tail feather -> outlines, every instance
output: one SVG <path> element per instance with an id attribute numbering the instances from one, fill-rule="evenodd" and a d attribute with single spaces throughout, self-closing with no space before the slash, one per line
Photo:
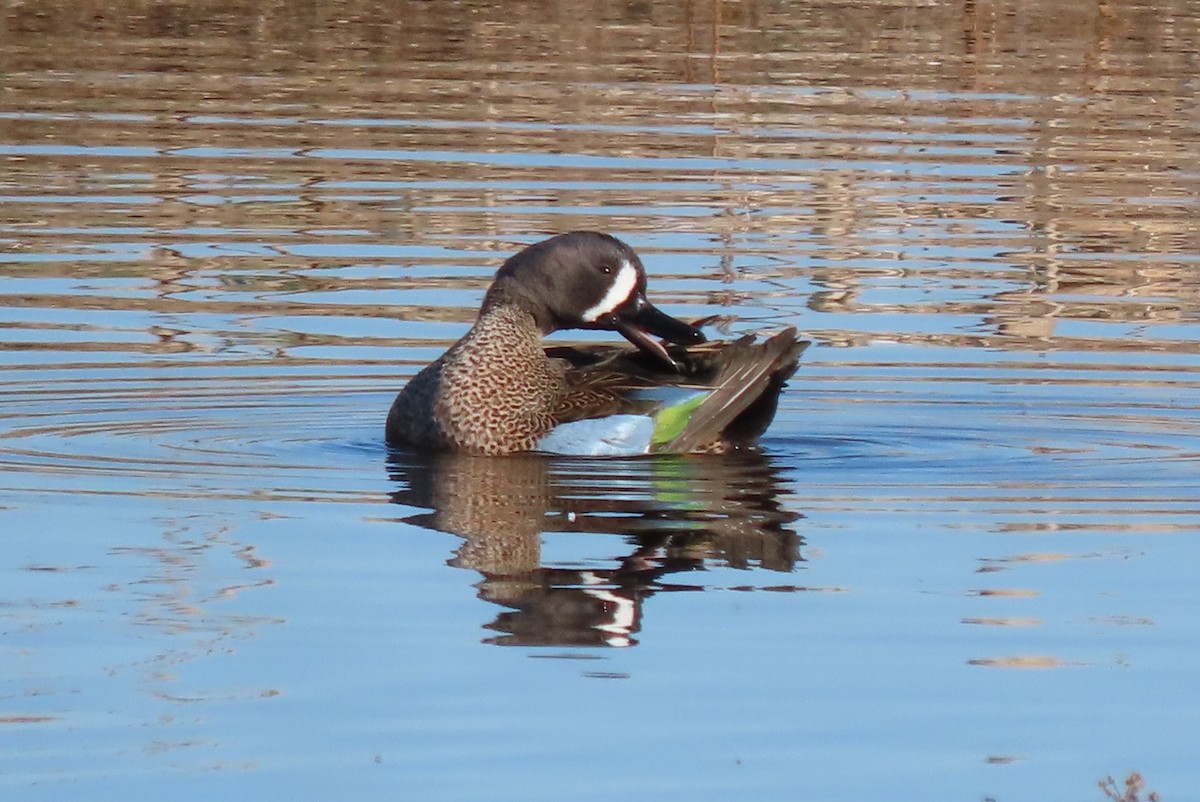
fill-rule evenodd
<path id="1" fill-rule="evenodd" d="M 724 433 L 748 410 L 756 406 L 766 418 L 761 424 L 740 427 L 748 431 L 765 429 L 774 413 L 777 398 L 763 399 L 764 393 L 778 394 L 783 382 L 796 370 L 799 356 L 809 343 L 796 341 L 796 329 L 789 328 L 756 345 L 750 337 L 743 338 L 727 347 L 721 354 L 725 361 L 712 390 L 696 408 L 679 434 L 667 442 L 655 445 L 654 452 L 685 453 L 702 449 L 723 440 Z"/>

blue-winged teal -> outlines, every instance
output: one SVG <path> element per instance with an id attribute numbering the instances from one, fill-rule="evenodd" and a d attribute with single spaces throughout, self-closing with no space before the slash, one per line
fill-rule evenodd
<path id="1" fill-rule="evenodd" d="M 574 231 L 532 245 L 508 259 L 497 272 L 473 327 L 442 356 L 419 372 L 396 397 L 386 421 L 386 438 L 390 445 L 435 451 L 457 451 L 493 455 L 530 451 L 597 456 L 724 451 L 753 445 L 774 416 L 780 392 L 807 343 L 798 341 L 791 327 L 759 344 L 750 335 L 734 341 L 707 343 L 701 331 L 656 309 L 645 296 L 646 276 L 640 259 L 628 245 L 607 234 Z M 551 332 L 571 328 L 616 330 L 637 347 L 606 345 L 544 348 L 542 338 Z"/>

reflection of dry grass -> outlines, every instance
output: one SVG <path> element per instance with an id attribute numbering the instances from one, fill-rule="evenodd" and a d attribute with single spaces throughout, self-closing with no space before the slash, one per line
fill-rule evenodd
<path id="1" fill-rule="evenodd" d="M 49 722 L 57 720 L 57 717 L 52 716 L 34 715 L 12 715 L 10 716 L 0 716 L 0 724 L 23 724 Z"/>
<path id="2" fill-rule="evenodd" d="M 971 617 L 960 620 L 963 624 L 994 626 L 1032 627 L 1041 625 L 1041 620 L 1036 618 L 1002 617 Z"/>
<path id="3" fill-rule="evenodd" d="M 994 597 L 992 596 L 1023 598 L 1030 598 L 1040 596 L 1040 591 L 1024 588 L 990 588 L 988 589 L 979 589 L 970 591 L 969 595 L 984 597 Z"/>
<path id="4" fill-rule="evenodd" d="M 1153 618 L 1145 616 L 1111 615 L 1113 616 L 1095 617 L 1097 616 L 1089 617 L 1088 621 L 1116 626 L 1152 626 L 1156 623 Z"/>
<path id="5" fill-rule="evenodd" d="M 466 19 L 414 0 L 342 0 L 332 16 L 286 3 L 239 4 L 213 0 L 91 0 L 80 4 L 13 3 L 0 30 L 12 145 L 64 150 L 12 158 L 0 227 L 11 229 L 7 250 L 30 255 L 23 276 L 105 276 L 110 282 L 65 295 L 34 289 L 12 301 L 23 306 L 170 314 L 402 316 L 407 320 L 468 320 L 471 309 L 406 300 L 348 303 L 344 275 L 321 280 L 319 270 L 383 261 L 386 268 L 356 279 L 354 290 L 480 289 L 495 261 L 536 233 L 599 226 L 625 234 L 690 234 L 646 245 L 658 272 L 686 249 L 706 266 L 706 285 L 675 291 L 693 303 L 723 309 L 794 302 L 795 283 L 814 286 L 813 312 L 981 318 L 983 327 L 932 333 L 924 322 L 880 334 L 805 327 L 826 343 L 866 344 L 882 336 L 900 343 L 1033 350 L 1194 352 L 1194 340 L 1176 333 L 1200 300 L 1194 267 L 1194 146 L 1186 96 L 1171 102 L 1175 76 L 1189 74 L 1193 50 L 1176 19 L 1189 19 L 1190 0 L 1137 4 L 1079 4 L 1082 23 L 1064 28 L 1058 3 L 940 3 L 917 22 L 900 3 L 864 2 L 869 13 L 850 15 L 834 0 L 805 3 L 587 3 L 574 10 L 543 0 L 478 5 Z M 932 281 L 988 285 L 980 297 L 918 293 L 924 271 Z M 727 283 L 743 272 L 782 283 L 772 293 Z M 141 278 L 146 292 L 107 292 L 119 278 Z M 194 349 L 185 336 L 134 347 Z M 55 329 L 35 343 L 30 348 L 61 346 Z M 304 257 L 312 232 L 321 232 L 322 250 Z M 356 246 L 383 242 L 389 249 L 365 256 Z M 111 121 L 92 116 L 114 110 L 132 115 Z M 296 295 L 332 291 L 321 304 Z M 898 301 L 873 290 L 904 287 Z"/>
<path id="6" fill-rule="evenodd" d="M 1041 563 L 1058 562 L 1085 557 L 1100 556 L 1099 554 L 1073 554 L 1053 552 L 1032 552 L 1013 555 L 1007 557 L 983 558 L 982 562 L 1005 563 Z"/>
<path id="7" fill-rule="evenodd" d="M 1131 772 L 1124 782 L 1124 790 L 1119 789 L 1113 777 L 1109 775 L 1097 784 L 1106 797 L 1117 802 L 1141 802 L 1141 794 L 1145 788 L 1144 778 L 1137 772 Z M 1162 798 L 1157 792 L 1149 791 L 1145 798 L 1149 802 L 1159 802 Z"/>
<path id="8" fill-rule="evenodd" d="M 1064 661 L 1052 656 L 1028 655 L 1016 655 L 1007 657 L 971 659 L 966 662 L 970 665 L 1006 668 L 1031 669 L 1042 669 L 1072 667 L 1080 664 Z"/>

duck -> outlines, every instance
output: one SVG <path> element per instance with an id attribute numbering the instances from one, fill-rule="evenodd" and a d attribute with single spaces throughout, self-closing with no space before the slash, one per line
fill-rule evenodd
<path id="1" fill-rule="evenodd" d="M 647 271 L 632 247 L 612 235 L 594 231 L 571 231 L 534 243 L 508 258 L 496 272 L 472 327 L 441 356 L 414 375 L 398 393 L 386 417 L 385 438 L 390 447 L 421 452 L 457 452 L 491 457 L 529 452 L 590 457 L 715 453 L 754 448 L 774 417 L 785 382 L 792 376 L 807 345 L 791 326 L 759 342 L 752 334 L 731 340 L 709 341 L 699 326 L 667 315 L 647 298 Z M 545 336 L 564 329 L 596 329 L 620 333 L 628 344 L 546 345 Z"/>

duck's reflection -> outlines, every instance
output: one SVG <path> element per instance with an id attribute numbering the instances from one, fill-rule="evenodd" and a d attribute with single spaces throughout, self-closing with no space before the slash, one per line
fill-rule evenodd
<path id="1" fill-rule="evenodd" d="M 506 608 L 487 628 L 497 633 L 486 641 L 503 645 L 622 646 L 635 644 L 645 599 L 660 591 L 705 589 L 703 581 L 688 581 L 679 575 L 713 565 L 791 571 L 800 559 L 801 538 L 788 525 L 800 516 L 783 508 L 778 499 L 785 484 L 781 469 L 760 453 L 625 460 L 553 459 L 535 455 L 520 455 L 503 459 L 457 455 L 425 457 L 395 452 L 388 461 L 392 478 L 400 484 L 391 501 L 430 510 L 404 518 L 405 522 L 464 537 L 450 564 L 479 572 L 483 578 L 477 586 L 481 598 Z M 577 559 L 566 565 L 543 565 L 542 544 L 545 533 L 610 533 L 622 538 L 595 538 L 597 556 Z"/>

